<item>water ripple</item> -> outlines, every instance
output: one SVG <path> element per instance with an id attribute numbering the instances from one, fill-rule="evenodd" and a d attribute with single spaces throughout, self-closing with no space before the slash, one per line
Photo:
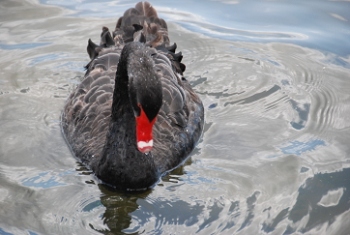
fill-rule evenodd
<path id="1" fill-rule="evenodd" d="M 300 40 L 304 40 L 309 39 L 307 35 L 301 33 L 291 32 L 282 32 L 262 31 L 258 31 L 244 30 L 224 27 L 207 23 L 199 22 L 187 21 L 179 21 L 178 24 L 187 29 L 213 38 L 218 38 L 220 39 L 236 41 L 241 40 L 251 40 L 255 41 L 268 40 L 268 41 L 275 40 L 283 40 L 287 39 Z"/>
<path id="2" fill-rule="evenodd" d="M 347 7 L 346 2 L 320 1 L 315 9 L 314 3 L 295 4 L 290 1 L 256 1 L 252 4 L 244 1 L 207 1 L 196 3 L 154 0 L 156 6 L 166 4 L 158 13 L 168 21 L 170 39 L 177 44 L 187 68 L 185 75 L 200 95 L 206 110 L 203 135 L 189 161 L 164 177 L 153 189 L 140 193 L 117 192 L 99 183 L 90 171 L 76 163 L 61 135 L 59 116 L 65 99 L 84 73 L 82 67 L 87 63 L 86 44 L 89 37 L 97 41 L 103 24 L 113 29 L 117 15 L 135 3 L 127 1 L 120 2 L 62 1 L 42 1 L 45 5 L 27 1 L 0 1 L 3 7 L 0 50 L 5 53 L 0 59 L 1 68 L 0 93 L 0 140 L 0 208 L 7 213 L 0 213 L 0 234 L 196 234 L 259 234 L 263 233 L 280 234 L 286 233 L 343 234 L 349 232 L 349 175 L 350 85 L 349 74 L 350 62 L 348 42 Z M 338 3 L 338 10 L 324 7 Z M 333 55 L 320 49 L 339 53 Z M 291 26 L 295 21 L 301 24 Z"/>

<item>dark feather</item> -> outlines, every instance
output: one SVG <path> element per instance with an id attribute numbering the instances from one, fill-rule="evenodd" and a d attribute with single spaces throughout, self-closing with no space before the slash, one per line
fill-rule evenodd
<path id="1" fill-rule="evenodd" d="M 91 60 L 86 67 L 87 71 L 83 80 L 72 93 L 67 100 L 62 115 L 62 125 L 64 134 L 76 157 L 93 170 L 100 179 L 107 183 L 123 189 L 140 189 L 150 187 L 158 180 L 159 176 L 179 165 L 186 159 L 200 137 L 203 126 L 204 112 L 202 102 L 182 75 L 186 68 L 182 62 L 183 56 L 181 52 L 175 54 L 176 44 L 169 46 L 167 27 L 165 21 L 159 18 L 155 9 L 147 2 L 139 2 L 135 7 L 128 10 L 120 17 L 112 34 L 113 38 L 107 27 L 102 28 L 100 47 L 90 40 L 86 49 Z M 137 150 L 135 140 L 135 113 L 132 111 L 139 101 L 146 107 L 148 117 L 158 116 L 153 131 L 154 147 L 148 155 L 142 153 Z M 150 81 L 154 76 L 159 83 L 159 88 L 141 84 L 158 84 Z M 153 100 L 161 101 L 160 110 L 153 108 Z M 134 93 L 142 95 L 138 98 L 132 97 Z M 128 60 L 123 59 L 129 53 Z"/>

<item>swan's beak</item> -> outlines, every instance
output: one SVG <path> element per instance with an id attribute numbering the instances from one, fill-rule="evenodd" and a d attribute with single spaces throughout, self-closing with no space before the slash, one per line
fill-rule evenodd
<path id="1" fill-rule="evenodd" d="M 151 140 L 147 142 L 143 141 L 138 141 L 137 144 L 138 150 L 143 153 L 147 153 L 151 151 L 153 147 L 153 140 Z"/>
<path id="2" fill-rule="evenodd" d="M 156 121 L 156 118 L 150 121 L 144 111 L 141 105 L 139 105 L 141 110 L 140 115 L 141 116 L 136 117 L 136 138 L 137 146 L 138 150 L 142 153 L 147 153 L 151 151 L 153 147 L 153 143 L 154 143 L 152 135 L 153 126 Z"/>

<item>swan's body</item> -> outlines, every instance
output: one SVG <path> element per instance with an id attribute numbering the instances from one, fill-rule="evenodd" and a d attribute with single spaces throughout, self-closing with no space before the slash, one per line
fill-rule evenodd
<path id="1" fill-rule="evenodd" d="M 160 175 L 176 167 L 185 160 L 199 138 L 203 127 L 204 109 L 201 101 L 182 75 L 185 67 L 181 62 L 182 57 L 181 53 L 175 54 L 176 45 L 169 47 L 169 42 L 166 23 L 157 17 L 157 13 L 149 3 L 139 3 L 130 9 L 119 19 L 112 38 L 107 28 L 103 28 L 100 46 L 96 45 L 89 40 L 88 51 L 91 61 L 87 66 L 87 71 L 83 80 L 72 93 L 69 97 L 65 105 L 62 116 L 62 125 L 64 134 L 76 157 L 94 171 L 98 178 L 106 183 L 122 189 L 138 190 L 150 187 L 159 179 Z"/>

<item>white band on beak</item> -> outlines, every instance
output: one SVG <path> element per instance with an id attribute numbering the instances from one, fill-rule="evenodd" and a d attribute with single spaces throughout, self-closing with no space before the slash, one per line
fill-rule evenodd
<path id="1" fill-rule="evenodd" d="M 147 142 L 143 141 L 138 141 L 137 144 L 138 150 L 143 153 L 148 153 L 153 147 L 153 140 L 151 140 Z"/>

